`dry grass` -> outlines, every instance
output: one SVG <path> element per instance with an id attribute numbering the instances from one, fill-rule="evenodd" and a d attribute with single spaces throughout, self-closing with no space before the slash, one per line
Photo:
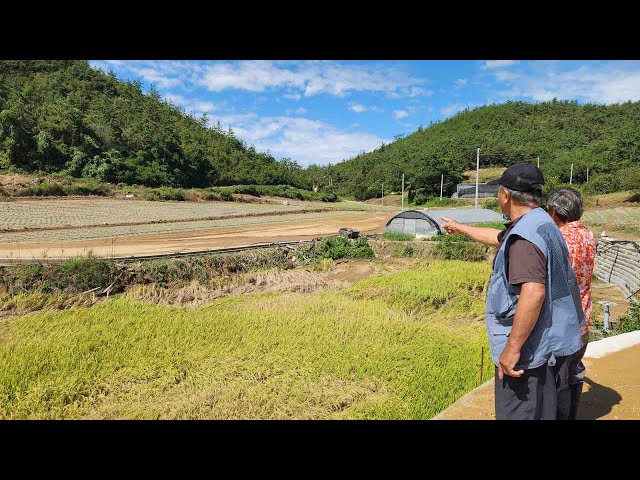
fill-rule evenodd
<path id="1" fill-rule="evenodd" d="M 180 288 L 165 288 L 156 284 L 144 285 L 136 285 L 125 292 L 124 297 L 161 305 L 181 305 L 191 307 L 196 307 L 222 297 L 233 295 L 246 295 L 263 292 L 291 292 L 308 293 L 322 291 L 332 288 L 346 286 L 347 282 L 326 280 L 322 275 L 306 270 L 286 270 L 274 269 L 269 271 L 244 273 L 229 277 L 218 277 L 213 279 L 207 287 L 196 282 Z"/>
<path id="2" fill-rule="evenodd" d="M 77 295 L 61 293 L 55 294 L 33 293 L 22 293 L 15 295 L 4 294 L 0 294 L 0 318 L 22 315 L 39 311 L 58 310 L 65 310 L 72 307 L 88 307 L 93 305 L 102 300 L 92 295 Z"/>

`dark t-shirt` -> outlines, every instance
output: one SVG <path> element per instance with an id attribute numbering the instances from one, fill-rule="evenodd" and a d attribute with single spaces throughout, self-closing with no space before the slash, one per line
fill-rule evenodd
<path id="1" fill-rule="evenodd" d="M 517 235 L 512 235 L 509 239 L 509 245 L 507 245 L 505 252 L 505 261 L 508 266 L 508 280 L 511 285 L 520 285 L 527 282 L 546 284 L 547 261 L 543 253 L 537 246 Z M 501 247 L 505 237 L 513 228 L 522 217 L 522 216 L 514 221 L 505 224 L 506 230 L 502 231 L 498 234 L 499 248 Z"/>

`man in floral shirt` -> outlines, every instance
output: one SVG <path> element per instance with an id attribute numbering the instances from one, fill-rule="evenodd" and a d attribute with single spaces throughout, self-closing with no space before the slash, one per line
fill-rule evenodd
<path id="1" fill-rule="evenodd" d="M 579 192 L 571 188 L 562 188 L 550 194 L 547 203 L 548 212 L 560 229 L 568 248 L 570 262 L 577 277 L 585 320 L 585 325 L 582 332 L 583 347 L 572 356 L 569 365 L 569 381 L 571 388 L 571 405 L 569 419 L 576 420 L 586 371 L 582 359 L 586 350 L 588 339 L 588 329 L 590 325 L 592 308 L 591 291 L 591 282 L 594 266 L 596 244 L 593 233 L 581 224 L 580 219 L 584 209 L 582 198 Z"/>

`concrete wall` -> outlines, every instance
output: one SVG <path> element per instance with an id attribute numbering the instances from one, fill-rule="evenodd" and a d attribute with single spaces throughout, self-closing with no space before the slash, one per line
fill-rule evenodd
<path id="1" fill-rule="evenodd" d="M 635 298 L 640 298 L 640 243 L 630 241 L 609 239 L 605 238 L 598 241 L 596 253 L 594 273 L 599 280 L 606 282 L 612 283 L 622 290 L 626 298 L 636 293 Z"/>

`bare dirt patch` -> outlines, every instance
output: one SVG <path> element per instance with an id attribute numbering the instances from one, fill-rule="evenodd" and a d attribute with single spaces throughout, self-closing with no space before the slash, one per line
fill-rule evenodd
<path id="1" fill-rule="evenodd" d="M 363 233 L 381 233 L 392 213 L 369 211 L 365 212 L 336 212 L 328 212 L 326 216 L 272 224 L 248 225 L 154 234 L 125 236 L 116 238 L 103 238 L 77 241 L 25 242 L 10 242 L 0 243 L 0 259 L 51 258 L 85 256 L 90 252 L 96 256 L 121 256 L 148 255 L 241 246 L 254 244 L 312 239 L 320 236 L 335 235 L 341 227 L 352 227 Z"/>

